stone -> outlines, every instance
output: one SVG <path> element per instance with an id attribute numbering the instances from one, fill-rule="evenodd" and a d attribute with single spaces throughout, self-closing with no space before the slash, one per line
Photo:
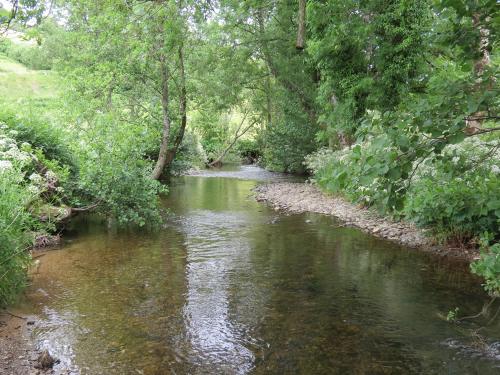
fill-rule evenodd
<path id="1" fill-rule="evenodd" d="M 42 352 L 39 356 L 37 360 L 37 362 L 34 367 L 38 369 L 47 370 L 47 369 L 51 369 L 58 361 L 50 355 L 49 351 L 45 349 Z"/>

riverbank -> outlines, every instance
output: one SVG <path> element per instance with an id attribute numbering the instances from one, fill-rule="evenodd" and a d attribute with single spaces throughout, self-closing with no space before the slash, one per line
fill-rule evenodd
<path id="1" fill-rule="evenodd" d="M 35 320 L 24 316 L 0 310 L 0 374 L 19 375 L 31 375 L 52 373 L 35 369 L 40 354 L 36 348 L 31 338 L 31 331 L 35 325 Z"/>
<path id="2" fill-rule="evenodd" d="M 77 373 L 59 365 L 53 368 L 53 366 L 58 364 L 58 359 L 46 355 L 50 352 L 43 350 L 41 343 L 38 340 L 34 339 L 33 332 L 39 325 L 39 318 L 35 315 L 27 315 L 22 311 L 18 311 L 16 307 L 11 307 L 5 310 L 0 308 L 0 374 L 17 375 L 62 375 L 75 374 Z M 52 247 L 57 244 L 51 244 L 32 248 L 32 255 L 35 260 L 33 266 L 33 271 L 38 273 L 39 262 L 38 258 L 44 255 L 46 251 L 50 251 Z M 50 235 L 48 239 L 55 241 Z"/>
<path id="3" fill-rule="evenodd" d="M 417 228 L 414 224 L 401 221 L 397 222 L 381 216 L 366 208 L 360 207 L 348 202 L 343 198 L 325 194 L 315 185 L 308 183 L 279 182 L 261 185 L 254 189 L 257 200 L 267 202 L 275 209 L 291 213 L 297 213 L 310 212 L 334 216 L 341 220 L 346 225 L 356 227 L 375 236 L 399 243 L 407 247 L 416 248 L 441 255 L 461 258 L 471 261 L 477 258 L 479 254 L 476 249 L 437 245 L 423 229 Z"/>

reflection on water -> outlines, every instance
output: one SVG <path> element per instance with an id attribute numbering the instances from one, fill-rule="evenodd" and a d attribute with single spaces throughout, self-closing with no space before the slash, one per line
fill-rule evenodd
<path id="1" fill-rule="evenodd" d="M 250 189 L 258 182 L 251 179 L 232 179 L 240 172 L 229 172 L 225 177 L 183 177 L 174 181 L 165 205 L 171 208 L 172 216 L 161 233 L 115 233 L 91 222 L 81 222 L 65 248 L 46 253 L 23 308 L 38 314 L 42 319 L 36 330 L 37 338 L 68 366 L 83 374 L 437 374 L 498 374 L 499 362 L 467 350 L 471 343 L 467 326 L 456 328 L 441 319 L 449 309 L 460 306 L 464 314 L 478 311 L 485 300 L 477 280 L 472 279 L 464 265 L 430 257 L 366 235 L 355 229 L 339 227 L 333 218 L 310 214 L 288 216 L 274 212 L 253 200 Z M 489 343 L 500 340 L 500 326 L 496 325 L 485 332 Z M 251 169 L 255 177 L 259 169 Z"/>

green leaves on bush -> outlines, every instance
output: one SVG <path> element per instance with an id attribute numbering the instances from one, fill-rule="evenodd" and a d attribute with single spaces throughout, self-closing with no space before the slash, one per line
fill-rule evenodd
<path id="1" fill-rule="evenodd" d="M 486 232 L 481 239 L 481 256 L 479 260 L 477 260 L 471 264 L 471 271 L 479 276 L 483 277 L 485 281 L 484 288 L 492 297 L 500 297 L 500 243 L 489 244 L 493 236 Z"/>

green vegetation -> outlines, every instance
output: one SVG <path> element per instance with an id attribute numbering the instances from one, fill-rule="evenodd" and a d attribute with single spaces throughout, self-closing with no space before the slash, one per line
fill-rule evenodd
<path id="1" fill-rule="evenodd" d="M 483 258 L 472 266 L 474 272 L 485 277 L 488 293 L 497 293 L 499 261 L 496 254 L 500 233 L 500 158 L 498 78 L 500 55 L 497 51 L 499 20 L 496 0 L 340 1 L 187 1 L 155 2 L 110 0 L 101 2 L 68 0 L 57 2 L 49 15 L 44 2 L 12 2 L 15 11 L 0 11 L 0 29 L 11 31 L 0 38 L 0 120 L 13 135 L 4 134 L 57 176 L 58 192 L 37 196 L 48 205 L 71 208 L 73 212 L 92 210 L 125 226 L 159 223 L 158 195 L 168 190 L 160 181 L 170 173 L 179 173 L 193 167 L 216 166 L 229 160 L 256 161 L 270 170 L 312 174 L 319 187 L 395 218 L 409 220 L 429 230 L 437 241 L 478 246 L 482 237 Z M 37 218 L 30 199 L 13 225 L 10 217 L 1 220 L 10 228 L 22 228 L 10 236 L 16 240 L 2 242 L 2 259 L 24 245 L 24 235 L 34 224 L 23 217 Z M 11 198 L 23 201 L 30 187 L 29 176 L 40 169 L 13 165 L 0 174 L 3 186 L 16 170 L 20 175 Z M 0 162 L 13 164 L 5 157 Z"/>
<path id="2" fill-rule="evenodd" d="M 0 204 L 0 240 L 2 244 L 1 250 L 0 267 L 0 300 L 3 305 L 12 301 L 15 296 L 22 288 L 25 284 L 25 277 L 30 258 L 26 248 L 29 244 L 29 240 L 27 233 L 30 227 L 30 216 L 23 208 L 31 197 L 28 190 L 21 186 L 18 170 L 8 171 L 9 172 L 2 171 L 0 181 L 0 191 L 1 195 Z M 0 161 L 4 167 L 6 161 Z"/>

